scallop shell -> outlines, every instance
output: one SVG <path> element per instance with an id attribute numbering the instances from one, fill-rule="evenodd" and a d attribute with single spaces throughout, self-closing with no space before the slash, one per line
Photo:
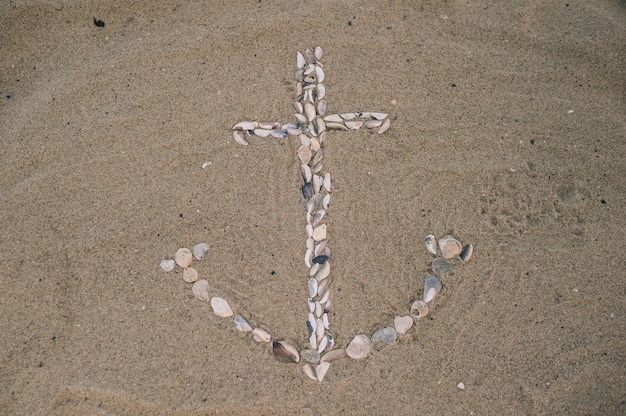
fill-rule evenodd
<path id="1" fill-rule="evenodd" d="M 433 234 L 429 234 L 429 235 L 425 237 L 425 242 L 427 250 L 431 253 L 435 255 L 437 255 L 437 242 L 435 237 Z"/>
<path id="2" fill-rule="evenodd" d="M 198 279 L 198 273 L 196 269 L 191 267 L 188 267 L 184 269 L 182 278 L 185 282 L 192 283 L 197 281 Z"/>
<path id="3" fill-rule="evenodd" d="M 192 248 L 192 252 L 195 259 L 199 261 L 203 259 L 204 255 L 208 252 L 209 248 L 209 247 L 208 243 L 198 243 Z"/>
<path id="4" fill-rule="evenodd" d="M 429 310 L 429 308 L 427 304 L 422 300 L 417 300 L 411 305 L 410 310 L 410 316 L 414 319 L 420 319 L 424 317 L 428 314 Z"/>
<path id="5" fill-rule="evenodd" d="M 413 318 L 410 316 L 396 316 L 394 319 L 394 327 L 397 333 L 402 335 L 404 334 L 412 327 L 413 323 Z"/>
<path id="6" fill-rule="evenodd" d="M 274 341 L 272 344 L 272 349 L 275 355 L 279 357 L 283 358 L 296 363 L 300 361 L 300 355 L 295 347 L 284 341 Z"/>
<path id="7" fill-rule="evenodd" d="M 252 335 L 254 340 L 258 342 L 262 342 L 269 343 L 271 339 L 271 338 L 270 334 L 266 331 L 260 328 L 254 328 L 252 331 Z"/>
<path id="8" fill-rule="evenodd" d="M 426 276 L 424 279 L 424 286 L 423 301 L 427 303 L 431 301 L 440 292 L 442 287 L 441 282 L 438 277 L 432 276 Z"/>
<path id="9" fill-rule="evenodd" d="M 392 327 L 385 327 L 387 328 L 380 329 L 374 332 L 371 338 L 371 342 L 374 344 L 380 343 L 387 344 L 391 344 L 395 343 L 397 336 L 396 330 Z"/>
<path id="10" fill-rule="evenodd" d="M 439 245 L 442 255 L 446 259 L 451 259 L 457 256 L 461 253 L 462 247 L 461 243 L 452 236 L 451 235 L 447 235 L 439 240 Z"/>
<path id="11" fill-rule="evenodd" d="M 207 280 L 201 279 L 203 280 L 198 280 L 193 284 L 192 288 L 192 292 L 195 298 L 204 301 L 209 301 L 209 284 Z"/>
<path id="12" fill-rule="evenodd" d="M 215 314 L 221 317 L 229 317 L 233 315 L 233 312 L 229 305 L 227 301 L 219 297 L 213 297 L 210 301 L 211 306 Z"/>
<path id="13" fill-rule="evenodd" d="M 253 329 L 249 322 L 241 315 L 237 313 L 234 317 L 235 328 L 239 331 L 242 332 L 251 332 Z"/>
<path id="14" fill-rule="evenodd" d="M 369 353 L 370 349 L 370 342 L 369 338 L 365 335 L 356 335 L 350 343 L 346 349 L 346 354 L 350 357 L 354 359 L 363 359 L 367 357 Z"/>
<path id="15" fill-rule="evenodd" d="M 459 257 L 462 262 L 466 262 L 470 260 L 473 254 L 473 245 L 469 242 L 461 251 L 459 255 Z"/>
<path id="16" fill-rule="evenodd" d="M 176 264 L 176 262 L 172 259 L 165 259 L 160 262 L 160 265 L 161 267 L 164 271 L 168 272 L 172 270 Z"/>
<path id="17" fill-rule="evenodd" d="M 177 265 L 178 264 L 180 267 L 184 268 L 188 267 L 191 263 L 193 259 L 192 252 L 187 248 L 180 248 L 176 253 L 174 259 Z"/>

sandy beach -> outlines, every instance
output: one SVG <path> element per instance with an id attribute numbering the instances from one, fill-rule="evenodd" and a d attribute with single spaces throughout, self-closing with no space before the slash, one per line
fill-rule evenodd
<path id="1" fill-rule="evenodd" d="M 496 415 L 618 415 L 626 413 L 626 238 L 625 44 L 626 8 L 624 1 L 325 1 L 60 1 L 7 1 L 0 5 L 0 306 L 0 414 L 7 415 Z M 210 247 L 205 258 L 194 265 L 214 296 L 221 296 L 254 324 L 302 349 L 307 346 L 307 269 L 303 261 L 306 235 L 297 139 L 252 138 L 248 147 L 233 142 L 231 127 L 242 120 L 294 122 L 296 51 L 322 46 L 328 112 L 378 111 L 390 114 L 391 128 L 382 136 L 367 130 L 329 132 L 323 165 L 333 176 L 332 205 L 326 218 L 333 265 L 331 329 L 341 349 L 354 337 L 389 325 L 419 297 L 432 258 L 422 241 L 427 234 L 452 235 L 476 248 L 471 262 L 454 264 L 428 314 L 392 345 L 376 345 L 366 359 L 334 361 L 321 384 L 308 379 L 300 365 L 277 360 L 269 346 L 235 330 L 232 319 L 216 317 L 209 304 L 195 299 L 179 268 L 166 274 L 158 264 L 181 248 L 207 241 Z"/>

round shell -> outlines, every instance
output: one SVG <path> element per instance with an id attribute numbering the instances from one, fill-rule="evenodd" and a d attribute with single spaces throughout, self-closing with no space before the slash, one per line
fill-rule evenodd
<path id="1" fill-rule="evenodd" d="M 451 265 L 449 261 L 441 257 L 436 257 L 432 263 L 431 268 L 434 274 L 441 279 L 445 278 L 446 274 L 451 270 Z"/>
<path id="2" fill-rule="evenodd" d="M 397 333 L 402 335 L 403 334 L 404 334 L 412 327 L 413 323 L 413 318 L 410 316 L 396 316 L 394 319 L 394 327 Z"/>
<path id="3" fill-rule="evenodd" d="M 198 280 L 192 285 L 192 290 L 194 297 L 200 300 L 205 301 L 209 301 L 209 284 L 207 280 L 201 279 L 203 280 Z"/>
<path id="4" fill-rule="evenodd" d="M 391 327 L 387 327 L 382 329 L 375 331 L 371 338 L 372 345 L 373 344 L 381 343 L 386 344 L 391 344 L 395 343 L 397 336 L 395 329 Z"/>
<path id="5" fill-rule="evenodd" d="M 459 256 L 459 257 L 462 262 L 466 262 L 470 260 L 473 254 L 473 245 L 469 242 L 462 250 Z"/>
<path id="6" fill-rule="evenodd" d="M 174 260 L 170 259 L 165 259 L 161 261 L 160 265 L 164 271 L 168 272 L 172 270 L 176 264 Z"/>
<path id="7" fill-rule="evenodd" d="M 461 243 L 452 236 L 450 235 L 446 235 L 438 241 L 439 245 L 443 258 L 447 259 L 451 259 L 457 256 L 461 253 L 462 247 Z"/>
<path id="8" fill-rule="evenodd" d="M 184 268 L 188 267 L 191 263 L 193 258 L 191 250 L 187 248 L 180 248 L 176 253 L 174 259 L 176 263 L 177 264 L 181 267 Z"/>
<path id="9" fill-rule="evenodd" d="M 195 259 L 199 261 L 203 259 L 204 255 L 208 252 L 209 246 L 207 243 L 200 243 L 195 245 L 192 249 L 193 255 Z"/>
<path id="10" fill-rule="evenodd" d="M 196 269 L 191 267 L 186 267 L 183 272 L 183 276 L 182 276 L 184 281 L 190 283 L 196 282 L 198 279 L 198 273 Z"/>
<path id="11" fill-rule="evenodd" d="M 346 349 L 346 354 L 350 357 L 354 359 L 363 359 L 367 357 L 369 353 L 370 349 L 370 342 L 369 338 L 365 335 L 356 335 L 350 343 Z"/>
<path id="12" fill-rule="evenodd" d="M 233 312 L 229 305 L 227 301 L 219 297 L 212 297 L 210 303 L 212 307 L 215 314 L 221 317 L 229 317 L 233 315 Z"/>
<path id="13" fill-rule="evenodd" d="M 414 319 L 418 319 L 422 318 L 428 314 L 429 310 L 429 308 L 427 304 L 422 300 L 417 300 L 411 305 L 410 312 L 410 316 Z"/>

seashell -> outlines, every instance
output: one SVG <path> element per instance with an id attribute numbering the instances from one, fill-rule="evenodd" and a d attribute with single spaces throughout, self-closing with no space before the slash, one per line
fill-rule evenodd
<path id="1" fill-rule="evenodd" d="M 172 271 L 176 263 L 175 260 L 171 259 L 165 259 L 160 262 L 161 269 L 162 267 L 162 269 L 167 272 Z"/>
<path id="2" fill-rule="evenodd" d="M 321 302 L 317 301 L 315 303 L 315 315 L 319 317 L 320 316 L 321 316 L 324 311 L 324 310 L 322 306 Z"/>
<path id="3" fill-rule="evenodd" d="M 427 304 L 422 300 L 417 300 L 411 305 L 410 310 L 410 316 L 414 319 L 418 319 L 422 318 L 428 314 L 429 310 L 429 308 Z"/>
<path id="4" fill-rule="evenodd" d="M 304 124 L 308 123 L 308 121 L 307 117 L 303 114 L 300 114 L 298 113 L 294 115 L 300 124 Z"/>
<path id="5" fill-rule="evenodd" d="M 323 164 L 324 163 L 320 162 L 312 166 L 311 169 L 313 173 L 319 173 L 323 168 Z M 320 150 L 321 152 L 321 149 Z"/>
<path id="6" fill-rule="evenodd" d="M 437 254 L 437 242 L 435 236 L 432 234 L 430 234 L 426 236 L 424 242 L 425 240 L 426 247 L 429 252 L 435 255 Z"/>
<path id="7" fill-rule="evenodd" d="M 308 121 L 313 121 L 316 115 L 316 110 L 314 105 L 308 102 L 304 104 L 304 114 L 306 117 Z"/>
<path id="8" fill-rule="evenodd" d="M 308 75 L 312 74 L 315 70 L 315 66 L 313 64 L 309 64 L 304 71 L 304 75 Z"/>
<path id="9" fill-rule="evenodd" d="M 333 350 L 328 352 L 321 357 L 321 362 L 330 362 L 343 358 L 347 356 L 346 350 L 344 349 L 336 349 L 338 350 Z"/>
<path id="10" fill-rule="evenodd" d="M 297 68 L 300 69 L 304 68 L 305 64 L 306 66 L 306 61 L 302 53 L 298 51 L 296 54 L 296 58 Z"/>
<path id="11" fill-rule="evenodd" d="M 330 291 L 328 290 L 322 294 L 320 298 L 320 303 L 322 304 L 326 302 L 329 299 L 330 295 Z"/>
<path id="12" fill-rule="evenodd" d="M 343 123 L 329 122 L 327 120 L 326 124 L 326 128 L 329 130 L 341 130 L 346 131 L 349 129 Z"/>
<path id="13" fill-rule="evenodd" d="M 315 245 L 314 250 L 313 252 L 315 256 L 318 256 L 324 253 L 325 248 L 327 243 L 326 239 L 320 241 Z M 319 214 L 323 217 L 325 213 L 324 209 L 316 212 L 315 216 L 317 216 L 317 214 L 321 212 L 323 214 Z"/>
<path id="14" fill-rule="evenodd" d="M 310 182 L 308 183 L 304 183 L 302 187 L 301 186 L 301 191 L 304 199 L 307 200 L 312 196 L 313 192 L 312 184 Z"/>
<path id="15" fill-rule="evenodd" d="M 288 134 L 287 131 L 285 131 L 281 129 L 274 129 L 270 131 L 270 135 L 275 138 L 281 139 L 286 138 Z"/>
<path id="16" fill-rule="evenodd" d="M 315 71 L 317 78 L 317 82 L 320 83 L 324 81 L 325 77 L 325 75 L 322 67 L 318 65 L 318 66 L 315 67 Z"/>
<path id="17" fill-rule="evenodd" d="M 321 117 L 317 117 L 315 121 L 318 134 L 323 133 L 325 130 L 326 132 L 326 125 L 324 121 Z"/>
<path id="18" fill-rule="evenodd" d="M 314 276 L 318 271 L 320 267 L 320 264 L 316 263 L 313 263 L 309 271 L 309 275 L 312 276 Z"/>
<path id="19" fill-rule="evenodd" d="M 315 279 L 319 282 L 325 279 L 330 275 L 330 271 L 331 267 L 330 265 L 330 261 L 326 261 L 321 265 L 319 270 L 317 274 L 315 275 Z"/>
<path id="20" fill-rule="evenodd" d="M 296 363 L 300 361 L 300 355 L 295 347 L 284 341 L 274 341 L 272 344 L 272 349 L 275 355 L 282 358 L 289 360 Z"/>
<path id="21" fill-rule="evenodd" d="M 233 132 L 233 137 L 235 141 L 235 142 L 241 145 L 247 145 L 250 143 L 249 142 L 242 131 L 238 131 L 238 130 Z"/>
<path id="22" fill-rule="evenodd" d="M 317 96 L 318 100 L 322 100 L 325 96 L 326 90 L 325 92 L 325 87 L 322 83 L 318 83 L 317 86 Z"/>
<path id="23" fill-rule="evenodd" d="M 324 312 L 332 312 L 333 310 L 333 306 L 331 301 L 329 298 L 324 304 Z"/>
<path id="24" fill-rule="evenodd" d="M 308 282 L 308 289 L 310 297 L 312 298 L 318 295 L 318 283 L 316 279 L 314 278 L 310 278 Z"/>
<path id="25" fill-rule="evenodd" d="M 321 47 L 317 46 L 314 50 L 314 55 L 318 61 L 319 60 L 323 57 L 322 56 L 323 52 Z"/>
<path id="26" fill-rule="evenodd" d="M 320 149 L 320 141 L 316 138 L 315 137 L 311 137 L 310 140 L 311 151 L 318 152 Z M 323 133 L 322 131 L 321 133 Z"/>
<path id="27" fill-rule="evenodd" d="M 262 329 L 258 328 L 254 328 L 252 331 L 252 335 L 254 340 L 258 342 L 262 342 L 269 343 L 271 339 L 271 338 L 270 334 L 266 331 Z"/>
<path id="28" fill-rule="evenodd" d="M 466 262 L 470 260 L 473 254 L 473 245 L 469 242 L 461 251 L 459 255 L 459 257 L 462 262 Z"/>
<path id="29" fill-rule="evenodd" d="M 309 310 L 311 314 L 315 311 L 315 301 L 312 300 L 314 299 L 309 298 L 308 301 Z"/>
<path id="30" fill-rule="evenodd" d="M 357 117 L 355 113 L 342 113 L 340 115 L 343 120 L 352 120 Z"/>
<path id="31" fill-rule="evenodd" d="M 183 269 L 183 273 L 182 277 L 185 282 L 192 283 L 197 281 L 198 279 L 198 273 L 196 269 L 191 267 L 190 267 Z"/>
<path id="32" fill-rule="evenodd" d="M 192 255 L 192 251 L 187 248 L 180 248 L 176 253 L 174 259 L 176 263 L 177 264 L 181 267 L 184 268 L 188 267 L 191 263 L 193 258 Z"/>
<path id="33" fill-rule="evenodd" d="M 348 346 L 345 351 L 348 356 L 353 359 L 362 359 L 366 358 L 369 353 L 370 349 L 370 342 L 369 338 L 365 335 L 356 335 L 353 339 Z"/>
<path id="34" fill-rule="evenodd" d="M 413 318 L 410 316 L 396 316 L 394 319 L 394 325 L 395 331 L 399 334 L 403 335 L 404 334 L 412 327 L 413 323 Z"/>
<path id="35" fill-rule="evenodd" d="M 291 127 L 284 129 L 288 134 L 289 135 L 297 136 L 302 133 L 302 132 L 303 131 L 296 127 Z"/>
<path id="36" fill-rule="evenodd" d="M 389 114 L 376 112 L 372 112 L 371 111 L 370 116 L 377 120 L 383 120 L 387 118 Z"/>
<path id="37" fill-rule="evenodd" d="M 258 122 L 253 122 L 243 121 L 234 125 L 231 129 L 240 131 L 244 130 L 249 131 L 253 130 L 258 127 Z"/>
<path id="38" fill-rule="evenodd" d="M 327 336 L 323 336 L 319 343 L 317 351 L 321 354 L 327 347 L 328 345 L 328 338 Z"/>
<path id="39" fill-rule="evenodd" d="M 310 147 L 306 146 L 303 145 L 298 148 L 298 157 L 303 164 L 308 164 L 311 158 L 312 154 Z"/>
<path id="40" fill-rule="evenodd" d="M 311 265 L 312 250 L 308 249 L 307 250 L 305 253 L 305 258 L 304 256 L 305 265 L 308 267 L 306 268 L 311 268 L 312 264 Z"/>
<path id="41" fill-rule="evenodd" d="M 323 179 L 319 174 L 318 176 L 317 174 L 313 176 L 313 179 L 314 191 L 316 194 L 319 193 L 323 184 Z"/>
<path id="42" fill-rule="evenodd" d="M 329 122 L 335 123 L 339 123 L 343 124 L 343 120 L 339 114 L 330 114 L 330 115 L 323 117 L 324 121 L 328 123 Z"/>
<path id="43" fill-rule="evenodd" d="M 323 160 L 324 154 L 323 150 L 321 149 L 319 149 L 315 154 L 315 155 L 312 159 L 310 164 L 313 166 L 317 164 Z M 313 168 L 312 166 L 312 170 L 314 170 Z"/>
<path id="44" fill-rule="evenodd" d="M 322 195 L 320 194 L 315 194 L 314 196 L 309 199 L 305 202 L 305 208 L 308 213 L 310 213 L 315 209 L 316 209 L 319 204 L 322 200 Z M 311 228 L 311 235 L 307 235 L 310 237 L 312 234 L 312 226 Z M 308 229 L 307 232 L 308 234 Z"/>
<path id="45" fill-rule="evenodd" d="M 378 129 L 377 134 L 382 134 L 386 132 L 389 129 L 390 125 L 390 119 L 386 119 L 383 123 L 379 130 Z"/>
<path id="46" fill-rule="evenodd" d="M 316 337 L 319 343 L 324 336 L 325 332 L 325 330 L 322 319 L 321 318 L 317 318 L 316 321 Z"/>
<path id="47" fill-rule="evenodd" d="M 315 369 L 318 383 L 319 382 L 323 381 L 324 378 L 330 366 L 330 362 L 323 362 L 318 365 Z"/>
<path id="48" fill-rule="evenodd" d="M 316 333 L 316 328 L 317 328 L 316 324 L 316 320 L 313 314 L 314 313 L 310 313 L 309 312 L 308 317 L 306 324 L 307 324 L 307 328 L 309 331 L 309 335 L 315 333 Z"/>
<path id="49" fill-rule="evenodd" d="M 317 227 L 313 230 L 312 236 L 315 241 L 320 241 L 327 238 L 327 228 L 326 224 L 324 224 Z"/>
<path id="50" fill-rule="evenodd" d="M 328 345 L 326 349 L 329 350 L 333 348 L 335 344 L 335 339 L 333 335 L 327 330 L 325 332 L 328 339 Z"/>
<path id="51" fill-rule="evenodd" d="M 315 121 L 311 121 L 307 126 L 308 132 L 312 137 L 316 137 L 318 133 L 317 127 L 317 123 Z M 316 119 L 317 121 L 317 118 Z"/>
<path id="52" fill-rule="evenodd" d="M 368 120 L 364 122 L 364 126 L 369 129 L 379 128 L 383 123 L 381 120 Z"/>
<path id="53" fill-rule="evenodd" d="M 331 178 L 330 173 L 326 173 L 324 177 L 324 180 L 323 185 L 327 192 L 331 192 Z"/>
<path id="54" fill-rule="evenodd" d="M 312 349 L 317 350 L 317 340 L 316 333 L 312 333 L 309 338 L 309 343 Z"/>
<path id="55" fill-rule="evenodd" d="M 301 359 L 310 363 L 316 364 L 320 362 L 321 358 L 319 353 L 315 350 L 309 349 L 305 349 L 300 352 L 300 355 Z"/>
<path id="56" fill-rule="evenodd" d="M 298 114 L 302 114 L 303 112 L 303 107 L 302 103 L 298 101 L 294 101 L 293 104 L 294 109 Z"/>
<path id="57" fill-rule="evenodd" d="M 328 314 L 326 313 L 324 313 L 322 317 L 322 321 L 325 328 L 326 329 L 328 330 L 329 328 L 329 321 Z"/>
<path id="58" fill-rule="evenodd" d="M 431 268 L 434 274 L 442 280 L 451 269 L 451 265 L 449 261 L 441 257 L 436 257 L 432 263 Z"/>
<path id="59" fill-rule="evenodd" d="M 457 385 L 457 389 L 458 388 L 461 390 L 465 390 L 465 386 L 463 382 L 459 382 Z"/>
<path id="60" fill-rule="evenodd" d="M 307 183 L 311 182 L 312 178 L 312 174 L 311 170 L 309 166 L 305 164 L 302 164 L 301 167 L 301 172 L 303 179 L 304 182 Z"/>
<path id="61" fill-rule="evenodd" d="M 304 79 L 304 70 L 305 69 L 301 68 L 297 70 L 295 74 L 295 78 L 297 82 L 296 91 L 299 92 L 295 95 L 299 96 L 301 93 L 302 86 L 302 82 Z"/>
<path id="62" fill-rule="evenodd" d="M 323 198 L 322 202 L 322 206 L 324 210 L 328 210 L 330 202 L 330 198 L 331 196 L 330 194 L 326 194 Z"/>
<path id="63" fill-rule="evenodd" d="M 196 260 L 201 261 L 206 253 L 208 252 L 209 248 L 209 247 L 208 243 L 199 243 L 192 247 L 192 251 L 193 255 Z"/>
<path id="64" fill-rule="evenodd" d="M 311 141 L 309 137 L 307 135 L 303 134 L 299 134 L 299 136 L 300 142 L 302 146 L 310 147 L 311 143 Z"/>
<path id="65" fill-rule="evenodd" d="M 382 343 L 387 344 L 391 344 L 395 343 L 397 336 L 396 330 L 392 327 L 385 327 L 387 328 L 380 329 L 374 332 L 371 338 L 371 342 L 374 344 Z"/>
<path id="66" fill-rule="evenodd" d="M 450 235 L 446 235 L 438 241 L 439 245 L 442 255 L 445 259 L 451 259 L 457 256 L 461 253 L 462 247 L 461 243 L 454 238 L 454 237 Z"/>
<path id="67" fill-rule="evenodd" d="M 438 277 L 432 276 L 426 276 L 424 279 L 424 286 L 423 301 L 427 303 L 431 301 L 441 290 L 442 287 L 441 282 Z"/>
<path id="68" fill-rule="evenodd" d="M 322 209 L 317 211 L 316 211 L 314 215 L 312 215 L 312 220 L 311 225 L 316 226 L 321 220 L 325 215 L 326 213 L 326 211 Z M 319 254 L 320 253 L 316 254 L 319 255 Z"/>
<path id="69" fill-rule="evenodd" d="M 279 122 L 271 121 L 264 121 L 258 123 L 258 127 L 264 129 L 270 130 L 275 129 L 279 129 L 281 128 L 281 124 Z"/>
<path id="70" fill-rule="evenodd" d="M 203 280 L 198 280 L 193 284 L 192 288 L 192 292 L 195 298 L 204 301 L 209 301 L 209 284 L 207 280 L 201 279 Z"/>
<path id="71" fill-rule="evenodd" d="M 358 112 L 357 111 L 356 116 L 362 119 L 369 119 L 371 116 L 371 112 Z"/>
<path id="72" fill-rule="evenodd" d="M 356 130 L 361 128 L 363 126 L 364 122 L 359 120 L 346 120 L 344 123 L 347 128 L 350 129 Z"/>
<path id="73" fill-rule="evenodd" d="M 316 63 L 316 59 L 314 53 L 310 49 L 306 49 L 305 52 L 306 61 L 310 64 Z"/>
<path id="74" fill-rule="evenodd" d="M 311 364 L 312 363 L 308 363 L 303 366 L 303 372 L 311 379 L 315 381 L 317 381 L 317 376 L 315 372 L 315 370 Z"/>
<path id="75" fill-rule="evenodd" d="M 258 128 L 253 130 L 253 134 L 260 137 L 268 137 L 271 133 L 271 131 L 266 129 Z"/>
<path id="76" fill-rule="evenodd" d="M 234 317 L 235 328 L 239 331 L 242 332 L 250 332 L 254 329 L 253 328 L 250 324 L 242 315 L 238 314 L 237 313 Z"/>
<path id="77" fill-rule="evenodd" d="M 326 112 L 327 101 L 325 100 L 320 100 L 317 105 L 317 111 L 320 116 L 324 116 L 324 115 Z"/>
<path id="78" fill-rule="evenodd" d="M 219 297 L 212 297 L 210 303 L 212 307 L 215 314 L 221 317 L 229 317 L 233 315 L 233 312 L 229 305 L 227 301 Z"/>

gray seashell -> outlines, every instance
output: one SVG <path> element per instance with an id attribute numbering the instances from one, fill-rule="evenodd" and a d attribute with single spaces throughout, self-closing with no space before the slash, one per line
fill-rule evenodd
<path id="1" fill-rule="evenodd" d="M 449 261 L 441 257 L 436 257 L 432 263 L 431 268 L 434 274 L 441 279 L 445 278 L 446 274 L 451 270 L 451 265 Z"/>
<path id="2" fill-rule="evenodd" d="M 160 264 L 161 268 L 165 271 L 167 272 L 172 271 L 176 264 L 175 260 L 171 259 L 165 259 L 160 262 Z"/>
<path id="3" fill-rule="evenodd" d="M 313 180 L 314 190 L 315 193 L 319 193 L 323 184 L 323 179 L 319 174 L 318 176 L 317 174 L 313 176 Z"/>
<path id="4" fill-rule="evenodd" d="M 468 262 L 471 258 L 473 254 L 473 245 L 469 242 L 461 251 L 459 255 L 460 260 L 463 262 Z"/>
<path id="5" fill-rule="evenodd" d="M 394 327 L 396 332 L 401 335 L 405 334 L 412 326 L 413 324 L 413 318 L 410 316 L 396 316 L 394 319 Z"/>
<path id="6" fill-rule="evenodd" d="M 310 50 L 312 49 L 306 49 L 304 54 L 306 58 L 307 63 L 312 64 L 317 62 L 313 51 Z"/>
<path id="7" fill-rule="evenodd" d="M 411 305 L 410 312 L 410 316 L 414 319 L 420 319 L 424 317 L 428 314 L 429 310 L 429 308 L 427 304 L 422 300 L 417 300 Z"/>
<path id="8" fill-rule="evenodd" d="M 253 328 L 249 322 L 241 315 L 237 313 L 234 317 L 235 328 L 239 331 L 242 332 L 250 332 L 254 329 Z"/>
<path id="9" fill-rule="evenodd" d="M 254 328 L 252 331 L 252 335 L 254 340 L 258 342 L 270 343 L 271 338 L 270 334 L 266 331 L 262 329 L 258 328 Z"/>
<path id="10" fill-rule="evenodd" d="M 240 144 L 241 145 L 247 145 L 250 143 L 249 142 L 242 131 L 234 131 L 233 133 L 233 137 L 236 143 Z"/>
<path id="11" fill-rule="evenodd" d="M 396 330 L 392 327 L 385 327 L 387 328 L 380 329 L 374 332 L 371 338 L 371 342 L 374 344 L 382 343 L 387 344 L 391 344 L 395 343 L 397 336 Z"/>
<path id="12" fill-rule="evenodd" d="M 324 363 L 320 363 L 315 369 L 315 372 L 317 377 L 317 381 L 319 382 L 323 381 L 324 378 L 330 366 L 330 362 L 322 362 Z"/>
<path id="13" fill-rule="evenodd" d="M 370 349 L 370 342 L 369 338 L 365 335 L 356 335 L 345 350 L 347 355 L 351 358 L 356 359 L 363 359 L 367 357 L 369 353 Z"/>
<path id="14" fill-rule="evenodd" d="M 336 349 L 338 350 L 333 350 L 328 352 L 321 357 L 321 362 L 331 362 L 345 357 L 348 356 L 345 349 Z"/>
<path id="15" fill-rule="evenodd" d="M 423 301 L 427 303 L 431 301 L 440 292 L 442 287 L 440 279 L 434 276 L 426 276 L 424 279 L 424 286 Z"/>
<path id="16" fill-rule="evenodd" d="M 457 256 L 461 253 L 462 247 L 461 243 L 452 236 L 451 235 L 447 235 L 439 240 L 439 247 L 441 251 L 442 255 L 445 259 L 451 259 Z"/>
<path id="17" fill-rule="evenodd" d="M 311 379 L 315 381 L 317 381 L 317 376 L 315 372 L 315 370 L 312 364 L 310 363 L 308 363 L 303 366 L 303 372 Z"/>
<path id="18" fill-rule="evenodd" d="M 192 252 L 187 248 L 180 248 L 176 253 L 174 257 L 175 262 L 181 267 L 184 268 L 188 267 L 191 263 L 193 259 Z"/>
<path id="19" fill-rule="evenodd" d="M 316 364 L 320 362 L 321 358 L 319 353 L 315 350 L 309 349 L 305 349 L 300 352 L 300 355 L 301 359 L 310 363 Z"/>
<path id="20" fill-rule="evenodd" d="M 203 259 L 204 255 L 208 252 L 209 248 L 209 247 L 208 243 L 198 243 L 192 248 L 192 252 L 195 259 L 199 261 Z"/>
<path id="21" fill-rule="evenodd" d="M 296 363 L 300 361 L 300 355 L 295 347 L 284 341 L 274 341 L 272 344 L 272 349 L 275 355 L 279 357 Z"/>
<path id="22" fill-rule="evenodd" d="M 425 242 L 427 250 L 431 253 L 435 255 L 437 255 L 437 242 L 435 237 L 433 234 L 429 234 L 429 235 L 425 237 Z"/>
<path id="23" fill-rule="evenodd" d="M 389 129 L 390 125 L 390 119 L 386 119 L 380 128 L 377 132 L 379 135 L 384 133 Z"/>
<path id="24" fill-rule="evenodd" d="M 219 297 L 212 297 L 210 303 L 212 307 L 215 314 L 221 317 L 229 317 L 233 315 L 233 312 L 229 305 L 227 301 Z"/>
<path id="25" fill-rule="evenodd" d="M 209 284 L 207 280 L 201 279 L 203 280 L 198 280 L 193 284 L 192 288 L 192 292 L 195 298 L 204 301 L 209 301 Z"/>
<path id="26" fill-rule="evenodd" d="M 192 283 L 197 281 L 198 279 L 198 273 L 196 269 L 191 267 L 188 267 L 183 270 L 183 274 L 182 277 L 185 282 Z"/>
<path id="27" fill-rule="evenodd" d="M 335 338 L 330 331 L 326 330 L 325 332 L 326 336 L 328 339 L 328 344 L 326 349 L 329 350 L 331 350 L 335 345 Z"/>
<path id="28" fill-rule="evenodd" d="M 281 139 L 286 138 L 288 134 L 287 131 L 280 129 L 274 129 L 270 131 L 270 135 L 275 138 Z"/>

